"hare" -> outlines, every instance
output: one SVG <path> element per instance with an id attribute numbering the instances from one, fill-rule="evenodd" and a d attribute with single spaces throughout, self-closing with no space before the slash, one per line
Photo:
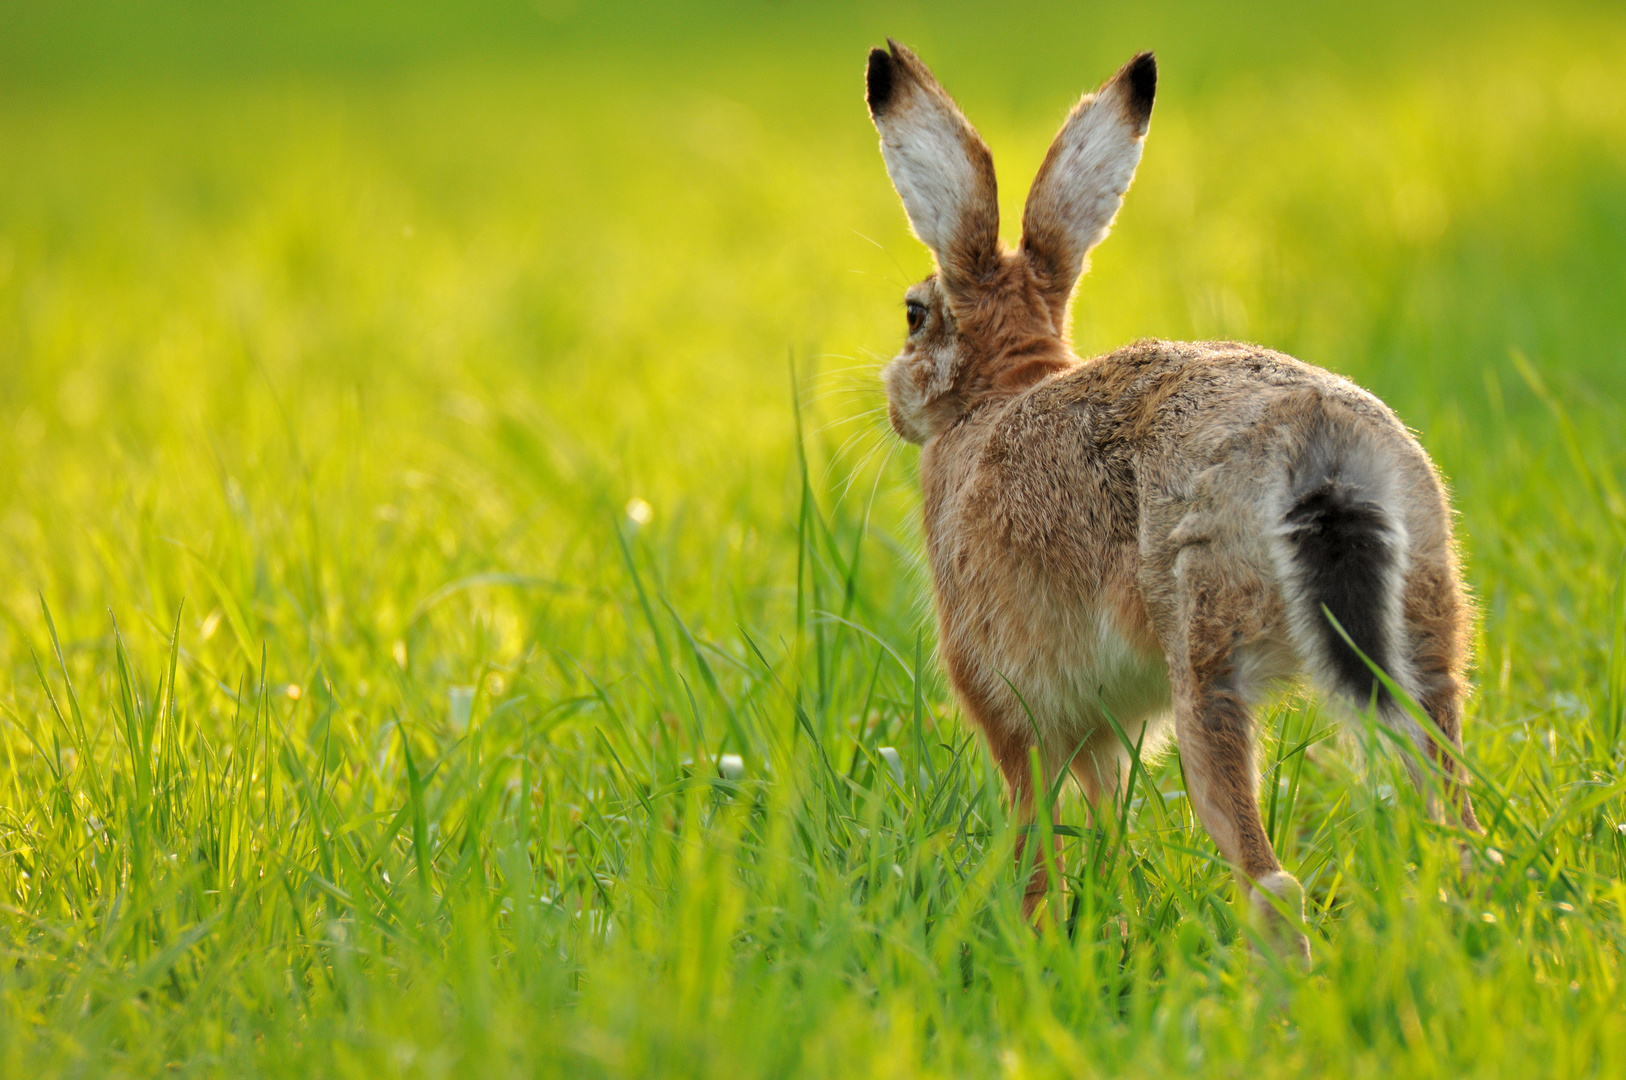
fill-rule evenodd
<path id="1" fill-rule="evenodd" d="M 1021 815 L 1034 814 L 1033 749 L 1050 777 L 1070 768 L 1092 809 L 1119 793 L 1131 762 L 1112 720 L 1148 757 L 1177 739 L 1189 799 L 1272 941 L 1307 956 L 1301 886 L 1279 863 L 1260 818 L 1252 706 L 1274 681 L 1300 674 L 1410 738 L 1442 771 L 1447 795 L 1464 829 L 1479 831 L 1453 749 L 1459 747 L 1471 611 L 1460 576 L 1446 489 L 1426 453 L 1384 403 L 1341 377 L 1253 344 L 1141 341 L 1088 361 L 1069 349 L 1070 300 L 1090 250 L 1106 236 L 1141 157 L 1157 84 L 1154 55 L 1142 52 L 1072 110 L 1044 159 L 1027 200 L 1017 247 L 1000 243 L 995 176 L 988 148 L 916 55 L 892 41 L 868 54 L 867 99 L 887 170 L 915 233 L 935 255 L 936 272 L 906 291 L 907 344 L 882 372 L 893 430 L 922 449 L 919 469 L 942 660 L 958 700 L 983 733 Z M 1409 693 L 1433 723 L 1424 726 L 1392 699 L 1361 653 Z M 1043 857 L 1026 886 L 1024 910 L 1032 918 L 1049 885 Z"/>

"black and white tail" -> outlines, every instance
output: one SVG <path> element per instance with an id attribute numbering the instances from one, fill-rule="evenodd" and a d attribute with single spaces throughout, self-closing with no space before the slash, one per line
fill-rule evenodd
<path id="1" fill-rule="evenodd" d="M 1381 465 L 1360 449 L 1330 438 L 1295 471 L 1290 483 L 1289 500 L 1277 531 L 1285 546 L 1290 621 L 1298 648 L 1309 668 L 1327 688 L 1338 692 L 1360 710 L 1375 704 L 1383 719 L 1411 728 L 1360 653 L 1403 686 L 1410 685 L 1401 601 L 1406 559 L 1405 530 L 1383 505 Z M 1330 612 L 1338 626 L 1325 616 Z"/>

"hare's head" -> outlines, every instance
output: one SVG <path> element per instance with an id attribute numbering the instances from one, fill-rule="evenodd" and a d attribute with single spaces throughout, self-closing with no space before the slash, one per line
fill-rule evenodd
<path id="1" fill-rule="evenodd" d="M 995 174 L 987 147 L 922 62 L 911 51 L 889 40 L 890 50 L 872 49 L 867 71 L 867 99 L 888 171 L 916 234 L 934 253 L 938 270 L 906 292 L 908 338 L 902 351 L 884 370 L 892 426 L 906 440 L 923 444 L 984 398 L 1015 392 L 1073 363 L 1067 340 L 1071 296 L 1090 249 L 1105 237 L 1139 162 L 1155 93 L 1156 65 L 1151 53 L 1138 54 L 1096 93 L 1084 97 L 1072 111 L 1045 158 L 1026 202 L 1021 242 L 1013 251 L 1001 244 Z"/>

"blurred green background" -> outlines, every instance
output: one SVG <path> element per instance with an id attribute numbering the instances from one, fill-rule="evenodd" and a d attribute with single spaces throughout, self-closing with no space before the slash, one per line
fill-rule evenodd
<path id="1" fill-rule="evenodd" d="M 391 593 L 345 597 L 343 620 L 369 624 L 463 570 L 553 559 L 586 485 L 616 504 L 636 495 L 715 533 L 735 502 L 779 506 L 790 428 L 788 358 L 841 384 L 832 420 L 872 404 L 866 367 L 895 347 L 898 292 L 929 268 L 878 168 L 857 75 L 865 47 L 891 33 L 922 51 L 980 126 L 1000 162 L 1008 223 L 1066 105 L 1139 48 L 1157 48 L 1164 70 L 1155 132 L 1133 197 L 1079 296 L 1076 337 L 1082 355 L 1141 336 L 1250 338 L 1349 374 L 1390 400 L 1424 436 L 1462 491 L 1471 555 L 1498 530 L 1484 514 L 1501 493 L 1545 478 L 1499 444 L 1539 408 L 1508 360 L 1519 349 L 1601 434 L 1622 385 L 1621 287 L 1626 244 L 1618 10 L 1476 5 L 1070 7 L 494 4 L 45 4 L 29 0 L 0 14 L 1 137 L 9 164 L 0 176 L 0 398 L 11 439 L 0 441 L 0 538 L 8 609 L 31 610 L 38 587 L 95 621 L 131 572 L 69 553 L 98 547 L 152 579 L 129 587 L 155 618 L 189 590 L 185 561 L 136 554 L 142 527 L 211 557 L 237 489 L 262 519 L 297 516 L 291 481 L 302 477 L 335 546 L 332 587 Z M 428 545 L 413 515 L 389 511 L 450 502 L 462 524 Z M 406 560 L 386 582 L 356 571 L 381 557 Z M 1545 520 L 1538 499 L 1512 500 Z"/>
<path id="2" fill-rule="evenodd" d="M 1553 808 L 1616 776 L 1626 685 L 1617 573 L 1626 526 L 1619 472 L 1626 446 L 1626 13 L 1616 4 L 495 3 L 8 3 L 0 15 L 0 705 L 8 719 L 7 881 L 13 973 L 0 978 L 10 1064 L 40 1070 L 288 1068 L 431 1076 L 430 1046 L 463 1069 L 485 1060 L 429 996 L 398 1016 L 353 996 L 388 963 L 318 1005 L 283 986 L 344 982 L 319 926 L 380 882 L 431 881 L 440 907 L 412 922 L 382 889 L 374 905 L 420 987 L 449 980 L 460 911 L 509 954 L 513 898 L 538 894 L 498 856 L 513 842 L 540 868 L 598 802 L 621 808 L 604 835 L 646 837 L 667 827 L 644 799 L 698 744 L 789 770 L 799 758 L 763 733 L 800 707 L 845 768 L 928 712 L 949 744 L 966 735 L 933 669 L 910 450 L 886 432 L 875 371 L 902 341 L 901 291 L 931 268 L 889 188 L 862 101 L 864 51 L 890 34 L 920 52 L 994 149 L 1009 239 L 1031 174 L 1070 104 L 1142 48 L 1159 54 L 1159 96 L 1141 173 L 1078 295 L 1074 344 L 1086 356 L 1139 337 L 1250 339 L 1346 374 L 1392 403 L 1455 486 L 1466 564 L 1483 611 L 1471 747 L 1539 825 L 1495 909 L 1516 920 L 1536 865 L 1585 911 L 1592 953 L 1547 941 L 1556 971 L 1593 970 L 1582 1006 L 1504 975 L 1535 939 L 1484 946 L 1472 910 L 1399 964 L 1462 946 L 1465 966 L 1391 972 L 1428 1002 L 1490 987 L 1469 1017 L 1559 1016 L 1511 1048 L 1467 1022 L 1434 1045 L 1346 1015 L 1338 1040 L 1306 1021 L 1304 1067 L 1508 1070 L 1595 1062 L 1619 1007 L 1617 871 L 1575 865 L 1618 856 L 1618 798 L 1569 819 Z M 526 1044 L 526 1067 L 572 1074 L 858 1072 L 923 1072 L 1188 1068 L 1196 1050 L 1237 1062 L 1292 1042 L 1266 1022 L 1230 1049 L 1196 1033 L 1155 1060 L 1139 1051 L 1155 1020 L 1096 1015 L 1088 989 L 1058 1026 L 914 1000 L 939 975 L 892 968 L 852 1004 L 850 982 L 806 1003 L 761 1057 L 734 1036 L 747 1011 L 660 1017 L 685 951 L 649 972 L 604 942 L 537 930 L 577 982 L 520 1005 L 580 1010 Z M 1317 764 L 1301 809 L 1307 865 L 1344 868 L 1317 879 L 1332 1001 L 1361 999 L 1377 976 L 1337 964 L 1375 942 L 1336 897 L 1370 863 L 1319 830 L 1350 778 Z M 651 926 L 686 912 L 608 842 L 548 877 L 579 911 L 645 896 Z M 1215 927 L 1209 1004 L 1166 1003 L 1172 1014 L 1239 1008 L 1221 871 L 1180 861 L 1192 904 L 1171 909 Z M 478 843 L 469 800 L 531 783 L 558 788 L 569 775 L 586 795 Z M 792 911 L 831 919 L 821 861 L 801 886 L 717 885 L 727 911 Z M 1051 970 L 1069 946 L 1005 936 L 989 964 Z M 336 837 L 380 853 L 331 890 L 311 876 Z M 1121 924 L 1155 958 L 1172 938 L 1144 892 Z M 478 730 L 483 765 L 421 783 L 412 761 L 448 761 Z M 1118 1056 L 1069 1058 L 1054 1031 L 1090 1026 Z M 870 955 L 802 941 L 785 954 L 869 972 Z M 285 741 L 242 777 L 222 763 L 254 754 L 248 715 Z M 174 815 L 158 825 L 147 759 L 171 769 Z M 720 929 L 707 962 L 744 963 L 751 931 Z M 156 976 L 143 964 L 181 942 L 194 974 Z M 300 803 L 305 767 L 338 778 L 330 802 Z M 357 1048 L 353 1061 L 317 1050 L 321 1016 Z M 852 1025 L 884 1014 L 912 1036 L 894 1045 Z M 227 873 L 233 858 L 270 868 L 278 893 Z M 904 806 L 906 847 L 928 862 L 937 848 Z M 794 805 L 770 815 L 846 850 Z M 1396 824 L 1395 865 L 1431 864 Z M 244 1033 L 259 1024 L 290 1056 L 267 1058 Z M 201 970 L 250 988 L 209 1001 Z M 853 910 L 885 927 L 894 910 L 867 894 Z M 582 984 L 624 988 L 621 1004 L 576 996 Z M 984 761 L 976 804 L 1001 823 Z M 177 837 L 242 834 L 211 854 Z M 163 1002 L 118 990 L 169 978 Z M 876 641 L 901 659 L 871 677 Z M 1175 799 L 1177 767 L 1154 778 Z"/>

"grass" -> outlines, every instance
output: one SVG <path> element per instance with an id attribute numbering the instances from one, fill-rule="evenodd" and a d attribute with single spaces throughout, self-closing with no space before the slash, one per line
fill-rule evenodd
<path id="1" fill-rule="evenodd" d="M 1626 19 L 1604 8 L 1020 10 L 618 8 L 280 8 L 234 19 L 180 0 L 153 7 L 16 5 L 0 23 L 0 660 L 1 1063 L 7 1076 L 1596 1076 L 1623 1061 L 1625 546 Z M 1044 934 L 1025 928 L 996 775 L 935 670 L 910 451 L 885 434 L 873 370 L 901 339 L 901 287 L 929 268 L 887 185 L 859 99 L 861 51 L 888 32 L 917 45 L 985 133 L 1003 170 L 1007 222 L 1070 97 L 1149 45 L 1165 76 L 1142 174 L 1075 307 L 1081 353 L 1141 336 L 1253 338 L 1349 374 L 1393 403 L 1452 478 L 1481 624 L 1468 743 L 1483 818 L 1504 861 L 1459 874 L 1455 836 L 1426 822 L 1393 754 L 1369 731 L 1338 740 L 1312 701 L 1288 692 L 1261 717 L 1266 811 L 1283 860 L 1307 885 L 1314 966 L 1301 974 L 1251 952 L 1228 878 L 1182 796 L 1177 758 L 1137 775 L 1133 814 L 1093 834 L 1064 793 L 1069 888 Z"/>

